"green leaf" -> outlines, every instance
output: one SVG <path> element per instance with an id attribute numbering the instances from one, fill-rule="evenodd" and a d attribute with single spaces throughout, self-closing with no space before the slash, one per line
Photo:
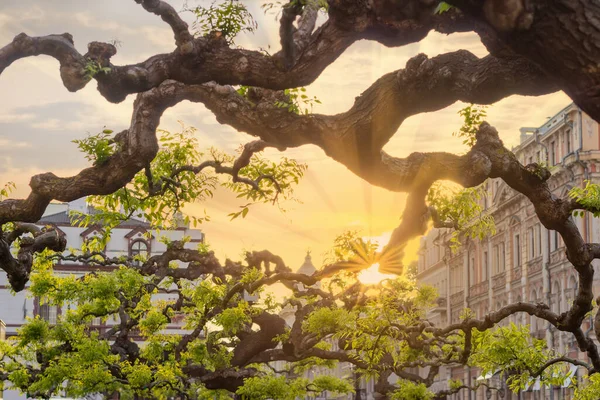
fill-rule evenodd
<path id="1" fill-rule="evenodd" d="M 453 6 L 443 1 L 439 3 L 434 11 L 434 14 L 441 14 L 450 10 Z"/>

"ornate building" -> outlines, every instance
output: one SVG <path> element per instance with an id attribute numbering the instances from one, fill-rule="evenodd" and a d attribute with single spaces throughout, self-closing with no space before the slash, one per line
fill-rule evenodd
<path id="1" fill-rule="evenodd" d="M 64 311 L 59 307 L 41 302 L 39 298 L 34 297 L 29 293 L 28 286 L 21 292 L 13 293 L 10 288 L 5 271 L 0 271 L 0 320 L 5 323 L 7 337 L 16 335 L 18 329 L 30 318 L 38 316 L 54 324 Z M 150 234 L 151 228 L 149 224 L 141 219 L 132 218 L 123 222 L 112 230 L 110 240 L 107 245 L 105 251 L 109 257 L 125 256 L 132 256 L 137 254 L 158 255 L 166 251 L 166 245 Z M 93 237 L 100 234 L 103 228 L 97 225 L 86 228 L 78 226 L 74 218 L 70 217 L 70 211 L 91 213 L 95 211 L 86 204 L 85 199 L 80 199 L 70 203 L 51 203 L 43 216 L 37 224 L 41 227 L 51 225 L 58 229 L 59 233 L 66 236 L 68 245 L 73 248 L 80 248 L 84 242 Z M 109 271 L 117 268 L 83 264 L 75 262 L 60 262 L 54 266 L 54 272 L 59 275 L 69 275 L 82 276 L 93 271 Z M 204 235 L 199 229 L 191 229 L 187 226 L 182 225 L 172 230 L 162 230 L 160 235 L 168 238 L 172 241 L 181 239 L 186 236 L 192 239 L 185 245 L 192 249 L 204 240 Z M 105 331 L 118 322 L 118 315 L 103 321 L 99 318 L 94 319 L 91 327 L 101 332 Z M 6 390 L 3 398 L 9 400 L 25 398 L 12 390 Z M 180 324 L 174 323 L 167 327 L 166 332 L 182 332 Z M 170 295 L 166 294 L 157 294 L 155 298 L 168 299 Z"/>
<path id="2" fill-rule="evenodd" d="M 4 305 L 0 310 L 0 319 L 6 323 L 6 335 L 10 337 L 16 334 L 16 330 L 30 317 L 39 316 L 52 323 L 56 321 L 62 310 L 58 307 L 40 303 L 40 299 L 31 297 L 27 289 L 15 294 L 11 292 L 5 272 L 0 270 L 0 303 Z M 157 255 L 166 251 L 166 245 L 153 236 L 148 234 L 151 228 L 148 223 L 140 219 L 131 218 L 113 229 L 110 240 L 107 245 L 105 251 L 110 258 L 124 255 L 131 256 L 138 254 Z M 66 236 L 69 247 L 77 249 L 86 241 L 100 234 L 103 228 L 97 224 L 86 228 L 78 226 L 74 218 L 70 217 L 69 212 L 74 211 L 86 213 L 94 212 L 86 203 L 84 198 L 70 203 L 51 203 L 42 218 L 36 224 L 41 227 L 51 225 L 58 229 L 59 233 Z M 116 269 L 114 267 L 106 267 L 87 265 L 75 262 L 60 262 L 53 267 L 56 274 L 81 276 L 92 271 Z M 188 235 L 191 239 L 186 245 L 192 248 L 204 240 L 204 234 L 199 230 L 190 228 L 183 225 L 173 230 L 167 230 L 161 231 L 161 236 L 167 237 L 171 240 L 178 240 Z M 98 320 L 97 329 L 105 329 L 111 322 L 102 325 Z"/>
<path id="3" fill-rule="evenodd" d="M 547 303 L 556 313 L 567 310 L 574 297 L 579 278 L 566 258 L 563 243 L 557 232 L 548 230 L 540 224 L 533 206 L 525 196 L 514 191 L 498 178 L 484 182 L 485 196 L 480 200 L 485 212 L 494 216 L 497 233 L 482 240 L 465 240 L 458 251 L 452 252 L 448 245 L 451 231 L 443 229 L 434 229 L 421 239 L 417 279 L 422 283 L 436 287 L 439 293 L 438 306 L 429 312 L 432 322 L 442 325 L 457 322 L 465 308 L 471 309 L 479 318 L 510 303 L 522 301 Z M 584 186 L 586 180 L 600 184 L 600 133 L 598 124 L 572 103 L 538 128 L 520 128 L 520 145 L 512 150 L 524 166 L 532 162 L 545 163 L 553 174 L 547 184 L 556 196 L 565 197 L 573 186 Z M 549 347 L 572 357 L 585 358 L 584 354 L 579 352 L 572 335 L 557 331 L 545 321 L 523 314 L 516 314 L 501 323 L 528 324 L 533 336 L 546 339 Z M 533 381 L 527 391 L 516 396 L 505 390 L 504 398 L 535 399 L 570 399 L 573 391 L 564 387 L 543 387 Z M 456 366 L 441 372 L 436 383 L 437 389 L 443 389 L 450 378 L 473 384 L 482 379 L 478 371 Z M 587 212 L 584 217 L 574 217 L 575 221 L 584 239 L 589 242 L 600 242 L 600 222 Z M 475 393 L 461 392 L 455 399 L 485 399 L 485 388 L 481 388 Z M 496 377 L 491 377 L 496 385 L 504 384 Z M 497 392 L 491 398 L 501 398 Z M 596 279 L 600 276 L 595 265 Z M 590 320 L 583 330 L 589 328 Z M 594 287 L 600 287 L 600 281 Z"/>

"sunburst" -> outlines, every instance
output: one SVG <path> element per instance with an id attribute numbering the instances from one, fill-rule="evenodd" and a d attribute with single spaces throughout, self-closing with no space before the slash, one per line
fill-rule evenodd
<path id="1" fill-rule="evenodd" d="M 377 285 L 384 281 L 388 279 L 393 279 L 397 278 L 397 275 L 391 274 L 385 274 L 380 271 L 380 263 L 375 263 L 358 273 L 357 278 L 363 285 Z"/>
<path id="2" fill-rule="evenodd" d="M 349 272 L 353 272 L 358 273 L 357 277 L 360 282 L 366 285 L 373 285 L 378 284 L 387 279 L 394 279 L 403 273 L 403 265 L 402 260 L 404 252 L 402 247 L 396 247 L 386 246 L 381 252 L 377 252 L 377 246 L 362 240 L 358 240 L 352 243 L 352 247 L 354 255 L 352 259 L 342 263 L 341 268 Z"/>

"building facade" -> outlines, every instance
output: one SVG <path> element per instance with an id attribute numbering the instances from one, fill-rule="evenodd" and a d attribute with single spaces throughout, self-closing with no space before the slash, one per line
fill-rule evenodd
<path id="1" fill-rule="evenodd" d="M 19 293 L 12 292 L 4 271 L 0 271 L 0 309 L 0 340 L 4 340 L 4 328 L 8 337 L 17 335 L 17 330 L 29 319 L 37 316 L 55 324 L 64 310 L 59 307 L 47 304 L 32 296 L 27 287 Z M 108 257 L 129 256 L 144 254 L 148 256 L 159 255 L 166 251 L 166 245 L 153 236 L 151 226 L 141 219 L 131 218 L 112 230 L 110 240 L 104 250 Z M 83 198 L 70 203 L 51 204 L 37 225 L 41 227 L 50 225 L 56 228 L 60 234 L 66 236 L 69 247 L 79 249 L 88 240 L 102 233 L 102 226 L 78 227 L 75 219 L 68 216 L 71 211 L 89 213 L 94 211 L 90 209 Z M 94 271 L 109 271 L 116 268 L 70 262 L 60 262 L 54 266 L 54 272 L 58 275 L 70 275 L 81 276 Z M 184 247 L 193 248 L 204 241 L 204 234 L 199 230 L 182 226 L 172 230 L 161 230 L 160 235 L 172 241 L 181 239 L 186 236 L 192 238 Z M 321 367 L 315 367 L 305 372 L 305 377 L 310 378 L 324 374 L 352 379 L 354 372 L 351 365 L 347 363 L 340 363 L 335 369 L 331 370 Z M 374 382 L 360 379 L 356 387 L 361 395 L 362 400 L 373 400 Z M 94 319 L 90 328 L 103 332 L 119 322 L 116 316 L 103 321 L 99 318 Z M 354 399 L 356 395 L 337 396 L 332 393 L 324 392 L 310 398 L 317 400 L 345 400 Z M 311 276 L 316 270 L 308 253 L 297 272 Z M 294 321 L 294 309 L 287 308 L 282 311 L 281 315 L 291 327 Z M 24 399 L 24 396 L 13 390 L 6 390 L 3 399 L 9 400 Z M 167 332 L 180 334 L 185 333 L 177 322 L 167 326 Z M 277 370 L 283 369 L 285 362 L 273 363 Z M 168 294 L 157 294 L 155 298 L 168 299 Z M 256 297 L 245 294 L 247 301 L 257 300 Z M 3 398 L 0 390 L 0 400 Z"/>
<path id="2" fill-rule="evenodd" d="M 160 237 L 165 237 L 172 241 L 188 237 L 192 239 L 184 245 L 189 248 L 194 248 L 204 241 L 204 234 L 199 230 L 182 225 L 173 230 L 161 230 L 159 237 L 153 236 L 151 226 L 144 220 L 133 218 L 123 222 L 112 230 L 110 239 L 104 251 L 110 257 L 144 255 L 148 256 L 159 255 L 166 251 L 166 244 L 159 241 Z M 5 272 L 0 270 L 0 321 L 4 321 L 7 337 L 15 336 L 18 329 L 29 319 L 37 316 L 55 324 L 65 310 L 60 307 L 47 304 L 30 294 L 27 285 L 22 292 L 14 293 L 11 289 Z M 102 226 L 79 227 L 75 218 L 70 217 L 70 211 L 85 213 L 95 212 L 86 203 L 85 198 L 68 203 L 51 203 L 42 217 L 36 224 L 41 227 L 50 225 L 56 228 L 60 234 L 66 236 L 68 247 L 76 249 L 80 249 L 84 242 L 102 233 Z M 54 274 L 66 276 L 72 275 L 81 276 L 94 271 L 109 271 L 117 268 L 85 264 L 74 262 L 61 261 L 54 266 Z M 93 320 L 90 328 L 103 332 L 119 322 L 118 315 L 103 321 L 99 318 Z M 25 398 L 14 390 L 6 390 L 3 397 L 8 400 Z M 180 323 L 175 322 L 166 328 L 166 332 L 183 333 Z M 167 300 L 173 295 L 156 293 L 155 298 Z"/>
<path id="3" fill-rule="evenodd" d="M 494 217 L 497 232 L 481 240 L 464 240 L 460 249 L 453 252 L 448 245 L 451 231 L 444 229 L 434 229 L 420 240 L 417 281 L 437 288 L 439 294 L 438 305 L 428 314 L 433 322 L 440 325 L 458 322 L 464 309 L 470 308 L 477 317 L 481 317 L 508 304 L 521 301 L 546 303 L 555 312 L 566 311 L 574 298 L 578 283 L 578 276 L 566 258 L 564 244 L 557 232 L 547 230 L 540 222 L 530 201 L 523 195 L 514 191 L 500 179 L 490 179 L 483 184 L 485 195 L 480 199 L 483 210 Z M 524 166 L 534 162 L 546 164 L 552 173 L 547 185 L 557 197 L 566 197 L 573 186 L 584 186 L 586 181 L 600 184 L 600 133 L 598 124 L 572 103 L 538 128 L 520 128 L 520 145 L 512 150 Z M 512 323 L 529 325 L 533 337 L 546 339 L 549 347 L 571 357 L 585 358 L 585 354 L 579 352 L 572 335 L 557 331 L 545 321 L 523 314 L 517 314 L 503 321 L 501 325 Z M 505 391 L 504 398 L 535 399 L 571 399 L 573 390 L 563 387 L 543 387 L 533 383 L 527 391 L 518 395 Z M 436 389 L 445 389 L 448 379 L 459 379 L 466 383 L 475 384 L 481 377 L 478 371 L 462 367 L 444 369 L 437 378 Z M 587 212 L 584 217 L 573 217 L 585 241 L 600 242 L 600 222 Z M 456 399 L 485 399 L 485 388 L 481 388 L 475 393 L 465 392 L 455 395 Z M 502 385 L 498 377 L 492 377 L 493 384 Z M 583 331 L 590 328 L 591 321 L 587 321 Z M 595 280 L 600 276 L 595 265 Z M 600 282 L 594 281 L 595 288 L 600 287 Z M 491 398 L 501 398 L 497 392 Z"/>

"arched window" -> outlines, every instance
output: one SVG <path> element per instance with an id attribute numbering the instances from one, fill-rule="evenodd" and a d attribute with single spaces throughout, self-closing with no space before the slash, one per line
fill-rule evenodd
<path id="1" fill-rule="evenodd" d="M 538 324 L 537 317 L 533 316 L 530 316 L 530 330 L 535 333 L 538 329 Z M 530 303 L 535 303 L 538 301 L 538 297 L 537 293 L 535 289 L 532 289 L 529 299 Z"/>
<path id="2" fill-rule="evenodd" d="M 572 275 L 569 280 L 569 284 L 568 288 L 571 289 L 574 293 L 577 289 L 578 285 L 576 277 Z"/>
<path id="3" fill-rule="evenodd" d="M 525 322 L 523 313 L 517 313 L 515 316 L 515 321 L 516 325 L 523 325 Z M 522 302 L 522 299 L 520 295 L 518 295 L 516 300 L 518 304 L 519 303 Z"/>
<path id="4" fill-rule="evenodd" d="M 143 259 L 147 258 L 149 254 L 149 247 L 147 242 L 143 240 L 137 240 L 133 242 L 132 242 L 130 246 L 130 255 L 131 257 L 135 257 L 139 255 L 141 255 Z M 140 261 L 138 259 L 135 263 L 139 265 Z"/>
<path id="5" fill-rule="evenodd" d="M 471 258 L 470 256 L 470 261 L 469 265 L 470 267 L 469 278 L 470 282 L 469 282 L 471 287 L 475 285 L 478 281 L 476 278 L 475 262 L 475 258 L 473 255 Z"/>
<path id="6" fill-rule="evenodd" d="M 569 278 L 567 287 L 566 296 L 567 304 L 565 305 L 565 309 L 572 306 L 572 303 L 575 297 L 578 286 L 577 279 L 573 275 Z"/>
<path id="7" fill-rule="evenodd" d="M 553 312 L 558 313 L 562 312 L 561 295 L 561 289 L 560 285 L 558 281 L 555 281 L 553 286 L 552 297 L 553 301 L 552 308 Z"/>

